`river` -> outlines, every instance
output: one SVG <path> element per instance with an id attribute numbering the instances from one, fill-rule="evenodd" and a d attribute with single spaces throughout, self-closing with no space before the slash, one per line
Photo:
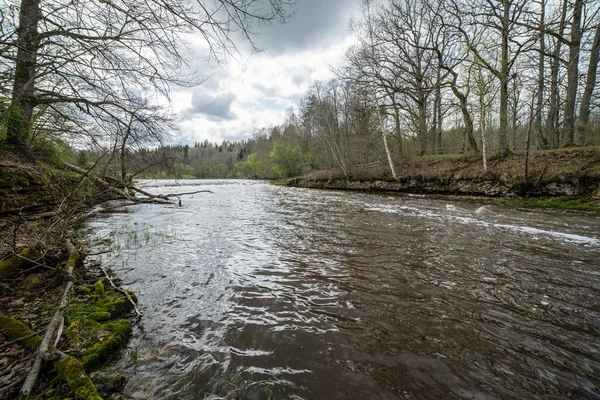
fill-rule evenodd
<path id="1" fill-rule="evenodd" d="M 489 202 L 407 195 L 328 191 L 281 187 L 262 182 L 234 180 L 180 181 L 142 181 L 144 188 L 155 193 L 174 193 L 208 189 L 214 192 L 182 197 L 182 206 L 140 205 L 90 221 L 98 237 L 111 236 L 118 251 L 101 256 L 138 296 L 143 318 L 122 358 L 109 367 L 130 377 L 123 394 L 136 399 L 218 399 L 223 398 L 266 399 L 523 399 L 600 398 L 600 213 L 517 208 Z"/>

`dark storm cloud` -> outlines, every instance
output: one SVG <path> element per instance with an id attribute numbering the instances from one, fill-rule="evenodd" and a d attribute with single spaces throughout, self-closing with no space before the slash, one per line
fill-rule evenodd
<path id="1" fill-rule="evenodd" d="M 274 25 L 262 28 L 262 33 L 258 40 L 259 47 L 273 54 L 304 50 L 313 47 L 317 47 L 344 36 L 347 31 L 350 17 L 359 12 L 361 0 L 298 0 L 297 10 L 288 23 L 283 25 Z"/>
<path id="2" fill-rule="evenodd" d="M 232 92 L 217 94 L 210 94 L 203 90 L 196 89 L 192 96 L 192 104 L 190 109 L 188 109 L 188 114 L 201 114 L 215 120 L 228 120 L 235 119 L 235 114 L 231 111 L 231 106 L 236 97 Z"/>

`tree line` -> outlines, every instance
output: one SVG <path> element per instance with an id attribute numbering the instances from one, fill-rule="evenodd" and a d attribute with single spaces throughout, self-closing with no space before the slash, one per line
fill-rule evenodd
<path id="1" fill-rule="evenodd" d="M 554 149 L 566 146 L 600 144 L 598 109 L 597 73 L 600 50 L 600 2 L 593 0 L 363 0 L 360 14 L 349 23 L 356 42 L 334 68 L 336 78 L 328 82 L 314 82 L 298 105 L 290 110 L 283 125 L 257 131 L 252 139 L 239 145 L 247 149 L 226 176 L 269 177 L 288 176 L 317 169 L 337 169 L 347 176 L 354 170 L 373 165 L 386 165 L 395 176 L 395 165 L 404 159 L 424 154 L 481 153 L 484 171 L 489 154 L 505 155 L 510 152 Z"/>
<path id="2" fill-rule="evenodd" d="M 596 0 L 363 0 L 360 13 L 349 23 L 355 42 L 334 68 L 336 78 L 328 82 L 314 82 L 298 105 L 290 109 L 283 125 L 258 130 L 251 139 L 232 144 L 226 151 L 217 151 L 222 145 L 210 144 L 210 150 L 203 142 L 180 151 L 178 147 L 167 146 L 169 134 L 176 129 L 164 100 L 173 86 L 201 84 L 198 75 L 185 71 L 185 33 L 194 32 L 204 37 L 214 61 L 220 62 L 237 49 L 229 34 L 236 29 L 253 44 L 254 25 L 286 19 L 292 0 L 270 0 L 267 8 L 257 7 L 262 1 L 214 1 L 214 8 L 181 0 L 157 3 L 121 2 L 75 2 L 25 0 L 5 3 L 0 9 L 0 59 L 2 144 L 25 154 L 43 143 L 67 140 L 78 149 L 83 142 L 90 150 L 83 158 L 108 154 L 112 167 L 138 174 L 172 174 L 198 177 L 248 177 L 267 178 L 292 175 L 319 169 L 337 169 L 347 176 L 354 170 L 372 165 L 385 165 L 395 177 L 395 166 L 404 159 L 425 154 L 480 153 L 485 171 L 488 154 L 554 149 L 565 146 L 600 144 L 597 72 L 600 55 L 600 2 Z"/>

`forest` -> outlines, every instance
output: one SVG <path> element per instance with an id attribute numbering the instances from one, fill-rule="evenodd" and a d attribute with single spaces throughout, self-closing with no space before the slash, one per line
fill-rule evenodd
<path id="1" fill-rule="evenodd" d="M 592 0 L 490 1 L 437 0 L 367 1 L 348 24 L 356 42 L 332 68 L 336 78 L 326 82 L 313 82 L 300 102 L 288 110 L 285 121 L 280 126 L 270 126 L 248 133 L 248 139 L 237 142 L 172 144 L 177 118 L 141 92 L 131 89 L 150 77 L 159 93 L 178 82 L 171 72 L 178 57 L 165 57 L 159 68 L 149 63 L 132 76 L 126 76 L 127 66 L 106 71 L 93 64 L 80 65 L 77 59 L 64 60 L 60 48 L 39 55 L 45 73 L 57 77 L 31 88 L 12 76 L 14 57 L 5 52 L 3 82 L 15 82 L 36 93 L 33 99 L 6 89 L 2 119 L 4 143 L 24 152 L 53 151 L 82 165 L 94 161 L 108 169 L 125 171 L 120 176 L 155 177 L 161 176 L 210 178 L 223 177 L 265 178 L 288 177 L 319 170 L 338 170 L 345 176 L 366 166 L 384 166 L 395 176 L 395 164 L 418 156 L 473 153 L 481 154 L 481 167 L 485 173 L 488 156 L 579 146 L 599 146 L 597 75 L 600 46 L 600 3 Z M 87 38 L 50 31 L 41 36 L 57 37 L 88 52 Z M 92 47 L 101 57 L 119 57 L 106 45 Z M 156 53 L 167 52 L 166 43 L 152 43 Z M 121 91 L 114 91 L 105 74 L 120 83 Z M 56 66 L 63 61 L 73 69 L 66 72 Z M 121 43 L 130 39 L 116 35 L 110 42 Z M 84 77 L 83 68 L 96 75 L 93 80 Z M 40 39 L 39 47 L 52 48 Z M 153 40 L 145 34 L 140 43 Z M 8 8 L 2 14 L 8 23 Z M 4 44 L 11 37 L 5 31 Z"/>

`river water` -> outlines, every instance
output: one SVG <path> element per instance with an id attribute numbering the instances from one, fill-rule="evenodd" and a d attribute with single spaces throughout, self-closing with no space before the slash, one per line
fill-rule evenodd
<path id="1" fill-rule="evenodd" d="M 153 193 L 174 193 L 208 189 L 214 192 L 183 197 L 182 206 L 140 205 L 91 221 L 99 238 L 111 234 L 119 251 L 102 256 L 124 280 L 125 285 L 137 292 L 143 316 L 123 357 L 109 368 L 129 376 L 124 398 L 205 399 L 231 398 L 254 399 L 525 399 L 600 398 L 600 214 L 517 208 L 478 201 L 403 195 L 326 191 L 280 187 L 258 181 L 146 181 L 142 184 Z"/>

